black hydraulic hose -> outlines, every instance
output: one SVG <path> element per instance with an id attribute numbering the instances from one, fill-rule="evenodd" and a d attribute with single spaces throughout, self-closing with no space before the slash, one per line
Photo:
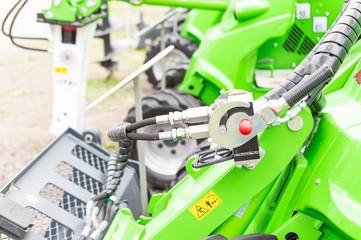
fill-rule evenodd
<path id="1" fill-rule="evenodd" d="M 337 21 L 335 25 L 328 33 L 325 37 L 322 43 L 311 60 L 308 67 L 308 72 L 314 73 L 316 71 L 322 66 L 328 66 L 332 72 L 336 73 L 345 59 L 352 46 L 359 40 L 361 32 L 361 0 L 351 0 L 341 17 Z M 307 104 L 311 104 L 317 97 L 332 78 L 330 78 L 315 87 L 308 94 Z"/>
<path id="2" fill-rule="evenodd" d="M 2 32 L 5 36 L 10 37 L 9 33 L 6 33 L 5 28 L 6 23 L 8 19 L 11 14 L 16 8 L 20 3 L 23 0 L 18 0 L 16 4 L 11 8 L 5 17 L 2 23 L 2 29 L 1 27 Z M 10 36 L 15 39 L 32 40 L 50 40 L 47 38 L 31 37 L 15 36 Z"/>
<path id="3" fill-rule="evenodd" d="M 25 0 L 21 6 L 19 8 L 17 12 L 16 12 L 14 17 L 10 25 L 9 34 L 8 34 L 12 43 L 16 46 L 27 50 L 38 51 L 43 52 L 47 52 L 49 51 L 45 49 L 35 48 L 29 47 L 21 45 L 15 42 L 14 39 L 16 39 L 16 38 L 12 36 L 12 30 L 16 19 L 18 15 L 21 11 L 23 7 L 27 4 L 28 0 Z"/>
<path id="4" fill-rule="evenodd" d="M 308 68 L 311 61 L 315 55 L 319 48 L 326 39 L 327 36 L 332 39 L 335 37 L 334 35 L 330 36 L 330 32 L 335 26 L 338 21 L 349 6 L 350 1 L 346 0 L 339 15 L 336 20 L 332 25 L 329 30 L 324 36 L 315 46 L 312 50 L 307 56 L 294 70 L 278 87 L 276 87 L 263 96 L 266 100 L 276 100 L 280 98 L 285 93 L 290 90 L 302 80 L 305 75 L 313 73 Z M 351 42 L 347 42 L 347 40 L 339 39 L 335 40 L 339 42 L 343 42 L 346 46 L 350 45 L 351 47 Z"/>
<path id="5" fill-rule="evenodd" d="M 113 205 L 112 201 L 110 201 L 107 203 L 106 210 L 104 220 L 109 222 L 111 217 L 111 210 Z"/>
<path id="6" fill-rule="evenodd" d="M 96 205 L 100 210 L 103 206 L 105 201 L 104 200 L 100 200 Z M 99 214 L 99 213 L 98 212 L 98 214 Z"/>
<path id="7" fill-rule="evenodd" d="M 118 170 L 117 167 L 118 154 L 116 153 L 111 153 L 109 159 L 107 163 L 107 170 L 106 174 L 107 174 L 105 182 L 104 188 L 106 188 L 108 184 L 109 184 L 117 170 Z"/>
<path id="8" fill-rule="evenodd" d="M 10 15 L 20 3 L 23 0 L 18 0 L 14 5 L 9 11 L 5 17 L 2 23 L 2 32 L 5 36 L 9 37 L 11 36 L 7 33 L 6 33 L 5 29 L 5 25 Z"/>
<path id="9" fill-rule="evenodd" d="M 152 134 L 136 133 L 127 133 L 128 138 L 132 140 L 137 140 L 154 141 L 159 140 L 159 134 Z"/>
<path id="10" fill-rule="evenodd" d="M 284 94 L 282 96 L 290 107 L 294 106 L 296 104 L 300 101 L 306 96 L 310 94 L 313 90 L 317 89 L 334 76 L 334 72 L 332 70 L 328 65 L 325 64 L 319 68 L 311 74 L 304 77 L 304 80 L 288 91 Z"/>
<path id="11" fill-rule="evenodd" d="M 309 66 L 311 72 L 315 71 L 316 69 L 325 64 L 331 68 L 336 73 L 342 63 L 346 57 L 352 45 L 356 43 L 361 33 L 361 0 L 351 0 L 347 8 L 342 15 L 338 20 L 335 25 L 326 36 L 324 40 L 317 50 L 315 54 L 311 60 Z"/>
<path id="12" fill-rule="evenodd" d="M 99 194 L 91 199 L 94 202 L 103 200 L 110 197 L 116 190 L 120 183 L 121 179 L 124 174 L 124 170 L 127 164 L 129 156 L 130 151 L 132 147 L 132 141 L 124 140 L 120 142 L 118 151 L 111 154 L 109 162 L 111 162 L 107 167 L 107 174 L 104 190 Z"/>
<path id="13" fill-rule="evenodd" d="M 97 201 L 101 201 L 99 200 L 105 199 L 109 197 L 110 197 L 107 193 L 103 192 L 99 194 L 91 199 L 92 201 L 96 202 Z"/>
<path id="14" fill-rule="evenodd" d="M 148 141 L 159 140 L 159 134 L 157 133 L 152 134 L 128 132 L 128 126 L 130 126 L 130 124 L 128 125 L 122 124 L 115 127 L 108 132 L 108 135 L 109 139 L 115 142 L 120 142 L 126 140 L 143 140 Z M 151 118 L 148 120 L 143 120 L 138 126 L 134 125 L 137 124 L 132 125 L 138 127 L 147 126 L 144 124 L 154 124 L 155 122 L 155 118 Z M 134 129 L 134 127 L 133 128 L 130 129 Z"/>
<path id="15" fill-rule="evenodd" d="M 126 126 L 126 132 L 131 132 L 140 128 L 151 125 L 156 124 L 156 118 L 154 117 L 150 118 L 148 118 L 132 124 L 130 124 Z"/>

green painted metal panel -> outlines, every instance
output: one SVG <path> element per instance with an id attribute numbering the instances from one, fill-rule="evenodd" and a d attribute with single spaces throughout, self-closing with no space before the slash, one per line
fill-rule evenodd
<path id="1" fill-rule="evenodd" d="M 247 202 L 253 198 L 273 181 L 288 164 L 306 139 L 312 128 L 313 124 L 312 116 L 308 111 L 304 111 L 301 115 L 305 123 L 303 128 L 298 132 L 293 132 L 285 125 L 275 128 L 271 128 L 266 130 L 261 134 L 260 139 L 261 146 L 266 153 L 260 164 L 254 170 L 240 169 L 236 168 L 232 162 L 227 162 L 219 164 L 203 169 L 201 173 L 195 172 L 191 172 L 176 188 L 172 189 L 164 196 L 167 206 L 159 215 L 144 226 L 144 238 L 147 239 L 184 239 L 199 239 L 213 232 L 220 224 L 228 219 Z M 213 190 L 223 202 L 219 206 L 200 221 L 189 211 L 189 208 L 195 204 L 210 190 Z M 119 235 L 119 231 L 113 234 L 110 230 L 106 237 L 116 239 L 128 239 L 123 235 Z M 290 143 L 286 150 L 281 145 L 286 139 L 294 139 Z M 187 232 L 182 229 L 185 223 L 187 227 Z M 123 219 L 126 217 L 119 217 Z"/>

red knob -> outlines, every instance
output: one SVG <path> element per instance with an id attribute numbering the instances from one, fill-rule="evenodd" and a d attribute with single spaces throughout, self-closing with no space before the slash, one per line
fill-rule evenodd
<path id="1" fill-rule="evenodd" d="M 246 118 L 244 119 L 242 119 L 239 124 L 239 132 L 243 135 L 249 135 L 252 131 L 252 124 L 251 120 L 250 120 Z"/>

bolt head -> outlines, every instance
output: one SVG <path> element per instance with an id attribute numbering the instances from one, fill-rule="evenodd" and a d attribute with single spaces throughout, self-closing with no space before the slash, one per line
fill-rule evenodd
<path id="1" fill-rule="evenodd" d="M 303 126 L 303 121 L 302 117 L 298 116 L 297 116 L 292 120 L 288 121 L 287 124 L 290 130 L 295 131 L 295 132 L 301 130 Z"/>
<path id="2" fill-rule="evenodd" d="M 225 134 L 227 131 L 227 129 L 225 125 L 221 125 L 219 128 L 219 130 L 221 134 Z"/>

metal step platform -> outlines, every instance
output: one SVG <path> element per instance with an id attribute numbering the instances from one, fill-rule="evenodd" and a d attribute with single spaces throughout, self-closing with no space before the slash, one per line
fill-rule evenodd
<path id="1" fill-rule="evenodd" d="M 98 144 L 94 142 L 86 143 L 81 134 L 72 129 L 68 129 L 42 152 L 11 181 L 0 191 L 0 240 L 17 239 L 77 239 L 84 226 L 85 207 L 87 201 L 102 190 L 107 165 L 108 153 Z M 141 210 L 140 191 L 137 163 L 130 163 L 126 168 L 119 187 L 116 193 L 117 200 L 125 200 L 134 213 L 135 217 L 139 217 Z"/>

